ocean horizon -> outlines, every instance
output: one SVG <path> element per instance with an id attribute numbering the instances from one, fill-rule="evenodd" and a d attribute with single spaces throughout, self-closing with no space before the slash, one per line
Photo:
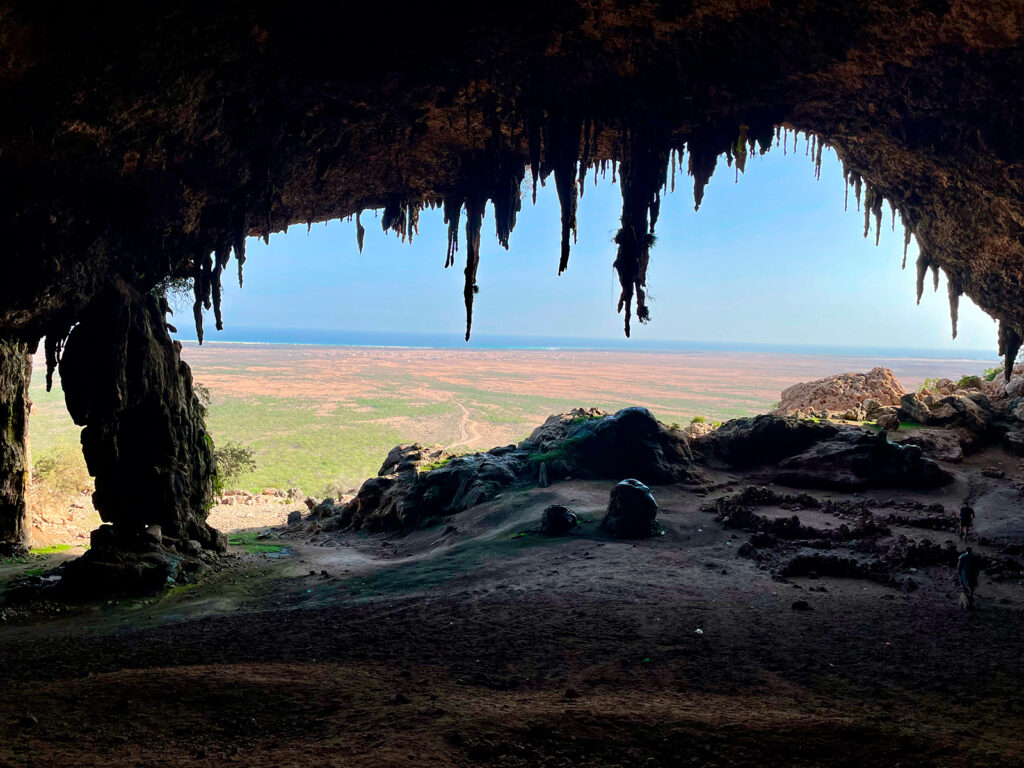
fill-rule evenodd
<path id="1" fill-rule="evenodd" d="M 305 346 L 430 349 L 527 350 L 580 350 L 688 352 L 737 352 L 878 358 L 909 358 L 955 360 L 997 363 L 999 356 L 992 350 L 962 349 L 958 350 L 908 347 L 823 345 L 805 344 L 652 339 L 564 337 L 476 334 L 467 343 L 460 333 L 437 333 L 345 330 L 247 327 L 242 326 L 218 331 L 210 331 L 205 334 L 205 343 L 269 344 Z M 178 336 L 184 343 L 198 343 L 196 336 Z"/>

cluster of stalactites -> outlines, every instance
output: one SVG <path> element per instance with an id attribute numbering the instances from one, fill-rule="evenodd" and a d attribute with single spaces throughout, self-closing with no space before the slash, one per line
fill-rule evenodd
<path id="1" fill-rule="evenodd" d="M 493 203 L 498 243 L 506 249 L 521 206 L 521 186 L 527 170 L 531 173 L 534 203 L 538 187 L 553 175 L 561 212 L 561 238 L 558 274 L 568 269 L 571 245 L 576 241 L 578 202 L 583 195 L 587 176 L 592 170 L 594 184 L 611 169 L 613 183 L 620 182 L 623 203 L 620 229 L 613 239 L 617 247 L 614 265 L 621 287 L 616 311 L 624 314 L 624 333 L 629 337 L 633 312 L 642 324 L 649 320 L 647 273 L 663 193 L 675 190 L 676 170 L 692 176 L 694 208 L 698 211 L 720 155 L 724 155 L 737 180 L 751 154 L 767 152 L 773 143 L 786 154 L 799 152 L 802 137 L 804 153 L 813 162 L 815 178 L 820 178 L 822 155 L 828 144 L 823 137 L 769 121 L 723 127 L 706 126 L 679 137 L 661 121 L 636 116 L 627 126 L 616 125 L 613 143 L 622 161 L 596 158 L 602 125 L 593 118 L 565 111 L 557 114 L 540 113 L 524 119 L 520 139 L 529 156 L 525 163 L 497 131 L 485 150 L 464 159 L 457 183 L 439 199 L 419 200 L 394 199 L 382 209 L 381 227 L 411 242 L 418 229 L 419 216 L 424 207 L 441 207 L 448 230 L 445 268 L 453 266 L 459 249 L 459 226 L 465 209 L 465 275 L 466 341 L 471 334 L 479 264 L 482 222 L 487 202 Z M 194 261 L 194 314 L 198 341 L 203 341 L 202 313 L 213 307 L 218 330 L 222 328 L 220 278 L 232 251 L 236 254 L 240 287 L 245 256 L 244 232 Z M 852 187 L 858 211 L 863 207 L 865 238 L 874 224 L 876 246 L 880 242 L 884 202 L 890 202 L 891 228 L 895 230 L 897 202 L 843 163 L 846 209 Z M 935 290 L 939 284 L 939 266 L 922 245 L 917 262 L 917 300 L 919 304 L 929 269 Z M 964 291 L 961 276 L 947 272 L 949 305 L 953 339 L 957 336 L 959 300 Z M 903 229 L 903 269 L 916 223 L 899 208 Z M 1000 349 L 1018 350 L 1020 342 L 1013 328 L 1000 329 Z M 360 212 L 355 214 L 357 243 L 361 253 L 365 234 Z M 47 348 L 47 359 L 59 357 L 59 340 Z"/>

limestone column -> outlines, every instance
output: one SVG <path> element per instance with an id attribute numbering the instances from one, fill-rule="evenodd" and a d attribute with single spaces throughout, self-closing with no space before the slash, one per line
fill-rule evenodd
<path id="1" fill-rule="evenodd" d="M 110 524 L 94 534 L 92 560 L 103 558 L 109 553 L 139 551 L 155 543 L 145 528 L 159 525 L 165 546 L 180 554 L 198 554 L 199 550 L 222 550 L 226 545 L 223 535 L 206 524 L 216 469 L 210 439 L 205 428 L 203 408 L 194 395 L 190 368 L 180 357 L 180 344 L 170 338 L 159 299 L 120 282 L 103 291 L 84 313 L 65 344 L 59 370 L 68 410 L 76 424 L 83 426 L 81 439 L 88 470 L 95 479 L 94 504 L 103 521 Z"/>
<path id="2" fill-rule="evenodd" d="M 28 394 L 32 364 L 31 346 L 26 342 L 9 338 L 0 338 L 0 553 L 11 552 L 24 546 L 27 542 L 28 531 L 27 512 L 27 496 L 30 474 L 28 439 L 29 412 L 31 404 Z"/>

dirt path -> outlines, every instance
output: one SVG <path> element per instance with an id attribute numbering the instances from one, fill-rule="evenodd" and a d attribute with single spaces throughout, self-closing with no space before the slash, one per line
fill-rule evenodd
<path id="1" fill-rule="evenodd" d="M 458 425 L 460 432 L 460 440 L 448 446 L 447 450 L 451 451 L 464 446 L 469 446 L 470 443 L 478 439 L 478 435 L 473 427 L 473 423 L 470 418 L 470 411 L 462 403 L 456 402 L 455 404 L 460 410 L 462 414 Z"/>

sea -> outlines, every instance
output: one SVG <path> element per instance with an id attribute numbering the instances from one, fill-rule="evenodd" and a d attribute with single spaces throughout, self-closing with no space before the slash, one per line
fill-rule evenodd
<path id="1" fill-rule="evenodd" d="M 987 362 L 994 364 L 998 361 L 995 350 L 957 349 L 934 349 L 911 347 L 874 347 L 814 345 L 741 342 L 629 338 L 596 338 L 474 334 L 468 343 L 460 333 L 391 331 L 355 331 L 351 330 L 251 327 L 230 327 L 220 332 L 210 330 L 206 335 L 206 341 L 221 343 L 306 345 L 344 347 L 454 349 L 564 350 L 662 351 L 667 352 L 746 352 L 763 354 L 816 355 L 873 358 L 906 358 Z M 182 341 L 197 341 L 183 334 Z"/>

